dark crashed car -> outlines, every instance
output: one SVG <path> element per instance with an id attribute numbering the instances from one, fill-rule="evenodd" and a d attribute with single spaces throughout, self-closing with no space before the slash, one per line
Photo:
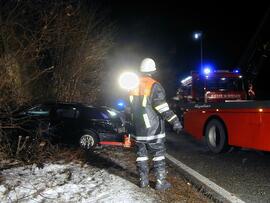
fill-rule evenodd
<path id="1" fill-rule="evenodd" d="M 91 149 L 98 145 L 115 145 L 122 146 L 126 135 L 131 131 L 132 127 L 125 119 L 122 113 L 111 108 L 107 107 L 99 107 L 89 106 L 78 103 L 44 103 L 42 104 L 38 104 L 22 108 L 14 113 L 10 119 L 1 118 L 1 125 L 9 126 L 14 124 L 18 127 L 11 131 L 13 135 L 23 135 L 28 136 L 30 135 L 35 136 L 37 132 L 41 134 L 43 138 L 49 139 L 52 143 L 61 143 L 71 145 L 80 145 L 86 149 Z"/>
<path id="2" fill-rule="evenodd" d="M 48 127 L 49 131 L 48 135 L 50 139 L 54 142 L 75 145 L 80 144 L 83 148 L 88 149 L 93 148 L 98 145 L 122 145 L 125 137 L 131 129 L 131 125 L 125 121 L 124 117 L 121 112 L 119 112 L 114 109 L 106 107 L 100 107 L 88 106 L 81 104 L 56 104 L 50 111 L 49 117 L 50 122 Z"/>

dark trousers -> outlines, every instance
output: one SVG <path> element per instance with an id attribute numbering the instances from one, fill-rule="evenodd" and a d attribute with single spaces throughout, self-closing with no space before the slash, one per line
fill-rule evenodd
<path id="1" fill-rule="evenodd" d="M 153 157 L 153 158 L 162 157 L 160 156 L 165 156 L 165 146 L 164 142 L 158 143 L 148 143 L 136 142 L 136 149 L 137 157 L 148 157 L 148 155 L 154 156 Z"/>
<path id="2" fill-rule="evenodd" d="M 140 180 L 148 178 L 148 174 L 149 170 L 148 165 L 149 155 L 151 155 L 153 162 L 155 173 L 157 179 L 164 179 L 166 175 L 165 168 L 165 146 L 164 142 L 156 143 L 146 143 L 136 142 L 136 146 L 137 158 L 136 163 L 137 161 L 137 168 L 140 176 Z"/>

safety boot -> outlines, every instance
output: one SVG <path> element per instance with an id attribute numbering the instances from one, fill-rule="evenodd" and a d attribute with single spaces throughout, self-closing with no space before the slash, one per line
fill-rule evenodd
<path id="1" fill-rule="evenodd" d="M 171 184 L 170 183 L 166 181 L 166 175 L 165 164 L 165 160 L 160 160 L 162 161 L 155 161 L 154 164 L 156 180 L 157 180 L 155 187 L 156 190 L 165 190 L 171 187 Z"/>
<path id="2" fill-rule="evenodd" d="M 157 182 L 155 188 L 157 190 L 166 190 L 170 188 L 171 186 L 171 184 L 164 179 L 163 180 L 159 179 L 157 179 Z"/>
<path id="3" fill-rule="evenodd" d="M 142 188 L 148 187 L 149 185 L 149 180 L 147 176 L 140 176 L 140 185 L 138 185 Z"/>
<path id="4" fill-rule="evenodd" d="M 137 169 L 139 174 L 140 180 L 139 186 L 142 188 L 148 187 L 149 186 L 149 182 L 148 175 L 149 171 L 147 161 L 140 161 L 138 162 L 137 163 Z"/>

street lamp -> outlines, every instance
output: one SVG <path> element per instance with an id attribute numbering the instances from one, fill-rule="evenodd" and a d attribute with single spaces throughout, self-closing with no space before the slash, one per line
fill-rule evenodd
<path id="1" fill-rule="evenodd" d="M 201 71 L 203 68 L 203 32 L 199 31 L 201 32 L 194 32 L 193 36 L 195 40 L 200 40 L 200 50 L 201 54 L 200 52 L 201 58 Z"/>

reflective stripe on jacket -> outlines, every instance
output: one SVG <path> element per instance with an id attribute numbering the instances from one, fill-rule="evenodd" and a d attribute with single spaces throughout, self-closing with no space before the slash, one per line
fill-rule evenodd
<path id="1" fill-rule="evenodd" d="M 130 101 L 131 107 L 132 117 L 136 132 L 135 139 L 140 142 L 159 142 L 164 140 L 165 136 L 165 126 L 164 119 L 173 124 L 176 118 L 178 120 L 177 116 L 170 110 L 168 104 L 166 103 L 165 92 L 162 86 L 156 81 L 150 77 L 146 76 L 140 78 L 140 83 L 138 87 L 134 90 L 130 92 Z"/>

